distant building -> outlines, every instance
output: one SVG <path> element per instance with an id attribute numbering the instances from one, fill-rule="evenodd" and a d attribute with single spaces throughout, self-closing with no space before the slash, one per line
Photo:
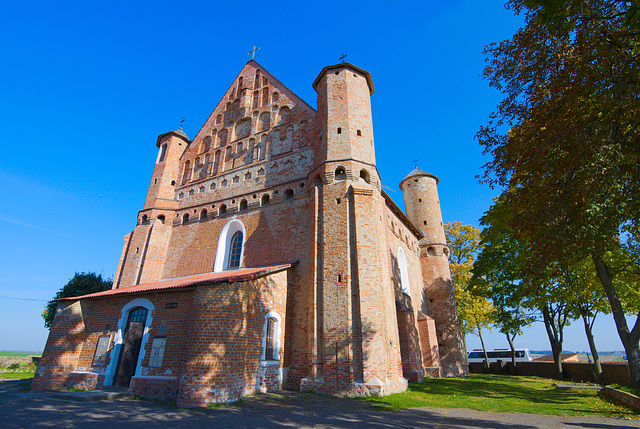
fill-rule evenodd
<path id="1" fill-rule="evenodd" d="M 246 64 L 192 141 L 180 128 L 157 137 L 158 154 L 143 209 L 139 212 L 136 227 L 126 238 L 112 290 L 59 301 L 57 313 L 32 388 L 39 389 L 74 387 L 97 389 L 110 385 L 126 386 L 139 397 L 176 399 L 180 406 L 196 406 L 234 400 L 251 393 L 287 389 L 311 390 L 338 395 L 385 395 L 406 390 L 407 380 L 422 381 L 425 376 L 456 376 L 468 374 L 452 282 L 437 190 L 438 178 L 416 168 L 401 183 L 407 215 L 384 193 L 376 165 L 370 99 L 374 89 L 370 73 L 348 63 L 326 66 L 312 84 L 317 92 L 317 111 L 298 97 L 252 59 Z"/>
<path id="2" fill-rule="evenodd" d="M 578 353 L 561 353 L 561 362 L 565 363 L 576 362 L 580 362 Z M 554 362 L 554 358 L 552 354 L 544 355 L 533 359 L 532 361 L 539 362 Z"/>

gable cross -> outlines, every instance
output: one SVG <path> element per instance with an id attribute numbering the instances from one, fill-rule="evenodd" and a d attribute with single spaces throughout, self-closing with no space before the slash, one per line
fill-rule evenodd
<path id="1" fill-rule="evenodd" d="M 252 61 L 255 57 L 255 52 L 256 54 L 257 50 L 260 50 L 260 47 L 256 47 L 256 45 L 254 45 L 252 50 L 249 53 L 248 51 L 248 55 L 252 55 L 251 56 Z"/>
<path id="2" fill-rule="evenodd" d="M 339 59 L 341 63 L 344 63 L 345 62 L 344 58 L 348 55 L 345 54 L 342 54 L 342 55 Z"/>

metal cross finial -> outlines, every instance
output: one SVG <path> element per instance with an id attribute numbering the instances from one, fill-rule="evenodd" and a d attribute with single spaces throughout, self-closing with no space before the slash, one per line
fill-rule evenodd
<path id="1" fill-rule="evenodd" d="M 256 47 L 256 45 L 254 45 L 252 50 L 249 53 L 248 51 L 248 55 L 252 55 L 251 56 L 252 61 L 255 57 L 255 55 L 256 51 L 260 49 L 260 47 Z"/>
<path id="2" fill-rule="evenodd" d="M 342 55 L 339 59 L 341 63 L 344 63 L 345 62 L 344 58 L 348 55 L 345 54 L 342 54 Z"/>
<path id="3" fill-rule="evenodd" d="M 185 120 L 183 117 L 182 120 L 180 122 L 180 129 L 184 128 L 183 127 L 183 123 Z"/>
<path id="4" fill-rule="evenodd" d="M 414 159 L 412 162 L 414 163 L 414 167 L 417 169 L 417 165 L 418 159 Z"/>

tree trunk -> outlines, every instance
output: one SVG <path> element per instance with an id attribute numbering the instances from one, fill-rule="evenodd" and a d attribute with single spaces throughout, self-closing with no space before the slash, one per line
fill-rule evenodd
<path id="1" fill-rule="evenodd" d="M 598 277 L 604 289 L 611 307 L 619 336 L 627 354 L 630 373 L 631 386 L 635 388 L 640 388 L 640 312 L 638 313 L 634 328 L 630 331 L 625 317 L 625 313 L 609 272 L 608 268 L 601 255 L 595 255 L 593 258 Z"/>
<path id="2" fill-rule="evenodd" d="M 596 348 L 595 341 L 593 336 L 592 327 L 589 322 L 586 314 L 581 311 L 581 316 L 583 320 L 585 331 L 594 361 L 595 381 L 598 384 L 604 384 L 601 364 L 599 358 L 598 352 Z"/>
<path id="3" fill-rule="evenodd" d="M 484 356 L 484 367 L 485 369 L 489 369 L 490 367 L 489 363 L 488 356 L 484 342 L 481 331 L 481 329 L 482 328 L 478 327 L 478 332 L 479 338 L 480 338 Z"/>
<path id="4" fill-rule="evenodd" d="M 553 356 L 556 367 L 557 375 L 558 379 L 562 380 L 563 378 L 562 358 L 561 354 L 562 350 L 562 341 L 559 341 L 554 333 L 553 321 L 548 306 L 544 305 L 542 309 L 544 323 L 551 346 Z"/>
<path id="5" fill-rule="evenodd" d="M 515 349 L 512 338 L 507 334 L 505 334 L 511 350 L 511 355 L 512 371 L 512 375 L 517 375 L 516 358 L 516 354 Z"/>

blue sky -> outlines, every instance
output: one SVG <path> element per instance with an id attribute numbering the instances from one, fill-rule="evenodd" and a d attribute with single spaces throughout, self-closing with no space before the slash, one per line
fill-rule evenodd
<path id="1" fill-rule="evenodd" d="M 183 1 L 125 2 L 35 1 L 5 2 L 0 19 L 0 50 L 3 62 L 0 76 L 0 232 L 0 350 L 43 350 L 47 333 L 40 316 L 44 305 L 77 271 L 94 271 L 113 278 L 125 235 L 132 230 L 144 200 L 157 153 L 155 143 L 157 135 L 179 127 L 182 117 L 187 135 L 194 136 L 247 60 L 253 45 L 261 46 L 255 60 L 311 105 L 316 106 L 316 95 L 311 84 L 323 67 L 339 62 L 339 56 L 371 73 L 376 91 L 372 98 L 377 165 L 388 194 L 403 207 L 398 182 L 412 170 L 415 158 L 420 168 L 441 177 L 439 190 L 444 220 L 476 225 L 498 192 L 478 183 L 475 178 L 485 160 L 473 136 L 501 98 L 480 76 L 484 65 L 483 45 L 510 37 L 522 22 L 498 1 L 452 0 L 447 2 L 394 0 L 299 2 L 243 2 Z M 622 349 L 610 316 L 602 316 L 595 332 L 601 350 Z M 549 349 L 543 328 L 537 325 L 516 341 L 518 345 L 535 349 Z M 579 321 L 566 334 L 565 350 L 589 349 Z M 507 346 L 502 336 L 489 335 L 488 348 Z M 479 347 L 479 340 L 470 336 L 468 348 Z"/>

